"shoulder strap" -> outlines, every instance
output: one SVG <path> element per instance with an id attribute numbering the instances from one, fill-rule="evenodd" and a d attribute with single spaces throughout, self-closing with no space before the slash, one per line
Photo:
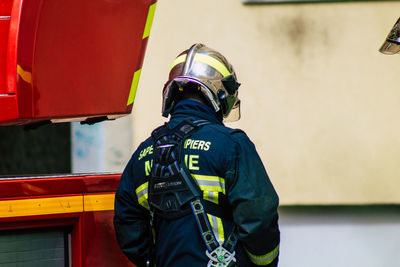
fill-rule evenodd
<path id="1" fill-rule="evenodd" d="M 188 170 L 184 161 L 183 150 L 184 141 L 197 130 L 208 122 L 204 120 L 192 120 L 186 119 L 173 128 L 166 124 L 154 130 L 152 134 L 152 138 L 154 143 L 153 154 L 153 165 L 149 181 L 149 195 L 148 197 L 149 203 L 158 216 L 168 219 L 174 219 L 185 215 L 191 213 L 189 202 L 197 197 L 201 195 L 201 191 L 197 183 Z"/>

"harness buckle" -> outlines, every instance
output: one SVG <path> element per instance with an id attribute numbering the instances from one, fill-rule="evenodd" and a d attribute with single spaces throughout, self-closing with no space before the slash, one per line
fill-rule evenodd
<path id="1" fill-rule="evenodd" d="M 211 252 L 208 252 L 206 249 L 206 254 L 210 260 L 209 261 L 207 267 L 222 267 L 235 266 L 236 260 L 234 256 L 235 256 L 235 250 L 232 254 L 227 250 L 221 245 L 215 249 Z"/>

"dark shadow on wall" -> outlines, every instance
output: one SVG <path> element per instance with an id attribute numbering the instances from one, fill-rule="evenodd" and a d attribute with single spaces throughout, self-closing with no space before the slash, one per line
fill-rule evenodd
<path id="1" fill-rule="evenodd" d="M 23 126 L 8 126 L 0 127 L 0 176 L 17 175 L 52 174 L 59 173 L 71 173 L 71 128 L 70 123 L 61 123 L 59 124 L 52 124 L 41 126 L 35 129 L 25 130 Z"/>

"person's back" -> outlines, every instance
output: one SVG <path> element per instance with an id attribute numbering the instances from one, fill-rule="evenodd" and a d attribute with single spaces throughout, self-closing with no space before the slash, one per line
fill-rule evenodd
<path id="1" fill-rule="evenodd" d="M 174 217 L 163 216 L 163 210 L 158 210 L 154 200 L 149 199 L 149 194 L 156 194 L 149 187 L 157 168 L 163 169 L 166 167 L 155 163 L 164 152 L 155 152 L 160 145 L 155 144 L 154 134 L 142 143 L 133 155 L 124 172 L 116 195 L 115 218 L 115 228 L 121 248 L 131 261 L 141 267 L 149 260 L 157 266 L 226 266 L 230 266 L 277 265 L 279 249 L 279 231 L 277 221 L 278 198 L 253 144 L 243 131 L 226 128 L 221 121 L 225 115 L 221 112 L 216 112 L 200 92 L 199 85 L 191 81 L 183 84 L 177 89 L 183 93 L 170 109 L 171 118 L 165 127 L 171 131 L 187 121 L 196 125 L 196 129 L 181 141 L 183 146 L 182 161 L 193 178 L 194 187 L 198 186 L 201 191 L 199 201 L 204 205 L 205 216 L 214 236 L 215 243 L 233 251 L 224 253 L 226 261 L 210 256 L 219 254 L 214 253 L 203 237 L 205 231 L 201 224 L 201 214 L 197 216 L 193 208 L 194 198 L 180 207 L 186 212 Z M 162 175 L 166 171 L 162 170 L 158 175 L 168 181 L 168 176 Z M 164 203 L 167 201 L 168 194 L 162 194 Z M 236 243 L 229 246 L 229 239 Z M 151 221 L 154 231 L 149 230 Z M 164 103 L 164 111 L 169 107 Z M 233 255 L 234 260 L 226 259 Z M 165 144 L 162 149 L 169 147 Z M 207 265 L 211 262 L 216 265 Z"/>

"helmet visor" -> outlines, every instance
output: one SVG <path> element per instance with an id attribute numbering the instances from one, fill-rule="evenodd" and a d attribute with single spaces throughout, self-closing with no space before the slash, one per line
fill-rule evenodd
<path id="1" fill-rule="evenodd" d="M 398 53 L 400 50 L 400 17 L 388 35 L 386 39 L 386 40 L 382 46 L 379 51 L 384 54 L 392 55 Z"/>
<path id="2" fill-rule="evenodd" d="M 240 101 L 241 100 L 237 99 L 230 112 L 227 117 L 226 116 L 223 120 L 224 124 L 226 122 L 233 122 L 237 121 L 241 118 L 240 105 Z"/>

